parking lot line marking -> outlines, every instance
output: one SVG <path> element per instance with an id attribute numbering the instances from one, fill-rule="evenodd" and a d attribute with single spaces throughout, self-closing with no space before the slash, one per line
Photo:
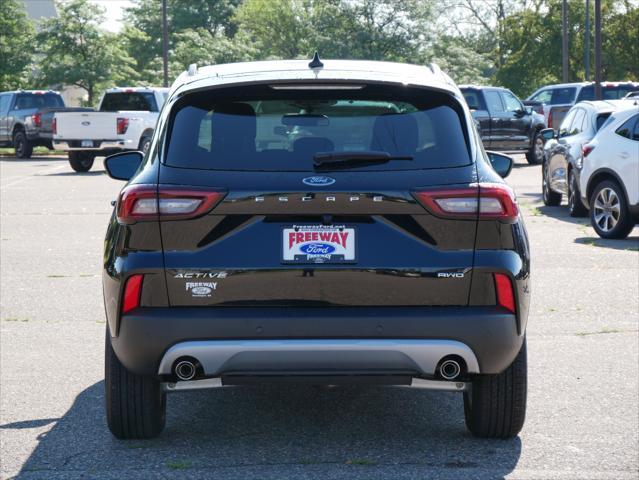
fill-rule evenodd
<path id="1" fill-rule="evenodd" d="M 8 183 L 4 185 L 0 186 L 0 190 L 4 190 L 10 187 L 28 180 L 46 173 L 52 172 L 68 167 L 65 163 L 64 165 L 58 165 L 54 167 L 40 170 L 30 175 L 23 176 L 19 177 L 14 181 Z"/>

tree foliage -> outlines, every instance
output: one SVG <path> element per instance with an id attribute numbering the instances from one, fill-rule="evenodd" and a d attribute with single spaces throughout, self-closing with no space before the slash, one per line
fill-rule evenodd
<path id="1" fill-rule="evenodd" d="M 325 58 L 366 59 L 419 63 L 436 62 L 459 83 L 501 84 L 524 96 L 541 85 L 561 81 L 561 0 L 167 0 L 169 32 L 169 78 L 176 78 L 190 63 L 209 64 L 284 58 L 309 58 L 316 49 Z M 124 26 L 118 34 L 109 34 L 98 28 L 104 17 L 101 9 L 87 0 L 57 0 L 59 17 L 44 21 L 35 43 L 41 53 L 35 69 L 31 61 L 30 47 L 33 43 L 33 26 L 25 19 L 20 0 L 4 0 L 0 15 L 1 38 L 0 84 L 5 88 L 27 85 L 76 84 L 87 90 L 92 101 L 98 89 L 116 84 L 136 84 L 159 85 L 162 81 L 162 35 L 161 0 L 133 0 L 125 15 Z M 608 80 L 637 80 L 639 76 L 639 0 L 603 0 L 603 77 Z M 585 0 L 569 0 L 569 81 L 579 81 L 585 78 L 584 64 Z M 594 73 L 594 1 L 591 1 L 591 66 Z M 36 71 L 38 77 L 28 82 L 26 76 Z"/>
<path id="2" fill-rule="evenodd" d="M 89 104 L 93 104 L 98 87 L 102 87 L 109 82 L 116 82 L 126 74 L 132 63 L 126 52 L 119 48 L 115 36 L 99 29 L 98 25 L 104 21 L 103 10 L 87 0 L 73 0 L 58 4 L 58 17 L 47 19 L 41 25 L 42 30 L 37 34 L 37 42 L 41 49 L 42 57 L 39 74 L 40 82 L 47 85 L 58 84 L 66 84 L 75 85 L 87 91 Z"/>
<path id="3" fill-rule="evenodd" d="M 2 5 L 0 9 L 0 91 L 20 88 L 27 85 L 29 68 L 32 60 L 32 48 L 35 31 L 34 26 L 27 19 L 22 2 L 18 0 L 2 0 Z"/>

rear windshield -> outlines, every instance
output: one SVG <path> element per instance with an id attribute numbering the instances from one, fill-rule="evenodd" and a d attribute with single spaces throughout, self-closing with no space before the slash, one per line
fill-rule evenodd
<path id="1" fill-rule="evenodd" d="M 566 88 L 557 88 L 553 89 L 551 98 L 550 105 L 556 105 L 573 103 L 575 96 L 576 92 L 576 88 L 572 87 L 568 87 Z"/>
<path id="2" fill-rule="evenodd" d="M 15 108 L 20 110 L 25 109 L 30 109 L 53 108 L 64 107 L 64 102 L 59 94 L 51 93 L 38 94 L 34 93 L 26 93 L 22 94 L 19 94 L 16 99 Z"/>
<path id="3" fill-rule="evenodd" d="M 629 93 L 637 89 L 637 85 L 633 85 L 619 85 L 615 86 L 609 85 L 602 85 L 602 100 L 620 99 L 625 97 Z M 577 99 L 577 102 L 585 100 L 595 100 L 595 92 L 594 85 L 583 87 Z"/>
<path id="4" fill-rule="evenodd" d="M 154 93 L 150 92 L 114 92 L 112 93 L 106 93 L 100 107 L 100 111 L 116 112 L 117 111 L 146 111 L 157 112 L 158 108 Z"/>
<path id="5" fill-rule="evenodd" d="M 471 162 L 462 110 L 458 102 L 446 94 L 417 89 L 370 85 L 355 90 L 277 89 L 263 85 L 242 88 L 211 90 L 188 95 L 176 104 L 171 114 L 165 163 L 170 166 L 200 169 L 252 171 L 314 171 L 314 155 L 321 153 L 383 152 L 404 158 L 379 164 L 348 166 L 355 170 L 408 170 L 464 166 Z"/>

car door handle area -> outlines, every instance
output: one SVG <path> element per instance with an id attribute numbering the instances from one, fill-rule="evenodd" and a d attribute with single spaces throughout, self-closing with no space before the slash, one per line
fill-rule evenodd
<path id="1" fill-rule="evenodd" d="M 622 152 L 618 154 L 619 157 L 623 159 L 627 159 L 629 157 L 629 153 L 627 152 Z"/>

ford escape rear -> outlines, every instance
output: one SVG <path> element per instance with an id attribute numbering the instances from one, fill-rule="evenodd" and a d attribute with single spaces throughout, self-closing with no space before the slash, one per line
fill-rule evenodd
<path id="1" fill-rule="evenodd" d="M 221 65 L 183 73 L 173 85 L 147 153 L 118 153 L 105 161 L 110 176 L 129 181 L 121 193 L 107 231 L 103 277 L 107 319 L 106 352 L 106 401 L 109 428 L 118 438 L 147 438 L 158 434 L 164 426 L 165 392 L 217 386 L 275 382 L 327 384 L 358 383 L 408 385 L 464 392 L 467 427 L 477 436 L 506 437 L 516 435 L 524 423 L 526 395 L 526 358 L 525 335 L 529 296 L 529 260 L 527 236 L 513 193 L 495 170 L 506 176 L 513 164 L 507 156 L 485 153 L 459 89 L 438 68 L 376 62 L 336 61 L 317 62 L 289 61 Z"/>

